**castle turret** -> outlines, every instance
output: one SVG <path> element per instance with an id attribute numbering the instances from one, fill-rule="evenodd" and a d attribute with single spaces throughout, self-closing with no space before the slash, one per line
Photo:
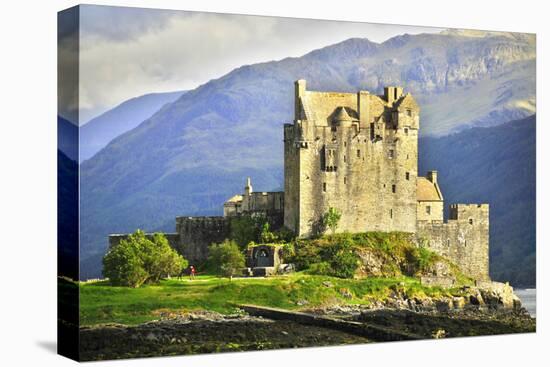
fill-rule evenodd
<path id="1" fill-rule="evenodd" d="M 251 183 L 251 178 L 247 176 L 246 185 L 244 189 L 244 194 L 248 196 L 253 192 L 253 189 Z"/>

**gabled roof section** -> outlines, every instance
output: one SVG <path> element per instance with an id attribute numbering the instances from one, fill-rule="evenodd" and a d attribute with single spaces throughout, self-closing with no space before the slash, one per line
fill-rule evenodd
<path id="1" fill-rule="evenodd" d="M 413 97 L 410 93 L 407 93 L 395 102 L 394 107 L 398 109 L 400 108 L 404 108 L 419 109 L 419 107 L 417 103 Z"/>
<path id="2" fill-rule="evenodd" d="M 425 177 L 417 177 L 417 201 L 443 201 L 443 197 L 441 192 L 437 183 L 432 182 Z"/>
<path id="3" fill-rule="evenodd" d="M 243 196 L 238 194 L 233 196 L 224 203 L 230 204 L 228 203 L 235 203 L 242 202 L 243 198 Z"/>

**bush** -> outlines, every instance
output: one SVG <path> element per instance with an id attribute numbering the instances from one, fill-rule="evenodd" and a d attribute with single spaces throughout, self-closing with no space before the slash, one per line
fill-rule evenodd
<path id="1" fill-rule="evenodd" d="M 113 285 L 133 287 L 138 287 L 145 283 L 157 283 L 162 277 L 179 275 L 184 268 L 188 265 L 186 260 L 173 249 L 170 246 L 164 235 L 159 233 L 154 234 L 151 239 L 148 239 L 143 231 L 137 229 L 137 231 L 121 241 L 118 245 L 111 248 L 103 258 L 103 273 L 110 281 Z"/>
<path id="2" fill-rule="evenodd" d="M 330 228 L 330 229 L 333 235 L 334 234 L 337 228 L 339 222 L 341 218 L 341 213 L 338 209 L 331 207 L 330 207 L 328 211 L 324 214 L 322 220 L 322 224 L 324 228 Z"/>
<path id="3" fill-rule="evenodd" d="M 348 234 L 327 237 L 314 241 L 306 240 L 298 241 L 295 245 L 295 254 L 292 260 L 299 269 L 309 269 L 309 273 L 324 275 L 328 275 L 343 278 L 352 278 L 359 266 L 359 258 L 354 249 L 354 242 Z"/>
<path id="4" fill-rule="evenodd" d="M 245 267 L 245 258 L 239 247 L 235 241 L 227 240 L 220 244 L 214 244 L 209 247 L 208 263 L 211 270 L 217 274 L 222 276 L 233 277 L 241 269 Z"/>

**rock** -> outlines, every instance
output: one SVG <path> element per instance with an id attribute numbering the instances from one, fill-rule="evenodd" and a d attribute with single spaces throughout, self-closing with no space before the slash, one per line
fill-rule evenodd
<path id="1" fill-rule="evenodd" d="M 465 307 L 466 301 L 464 298 L 465 297 L 453 297 L 452 301 L 454 310 L 455 309 L 462 309 Z"/>
<path id="2" fill-rule="evenodd" d="M 152 332 L 148 334 L 145 338 L 146 340 L 151 341 L 158 341 L 158 340 L 157 336 L 153 333 Z"/>
<path id="3" fill-rule="evenodd" d="M 432 332 L 432 338 L 437 339 L 445 338 L 446 334 L 446 331 L 443 329 L 437 329 Z"/>
<path id="4" fill-rule="evenodd" d="M 322 284 L 326 287 L 331 288 L 329 287 L 333 287 L 333 286 L 332 282 L 328 281 L 323 281 Z"/>
<path id="5" fill-rule="evenodd" d="M 445 298 L 437 301 L 436 301 L 435 305 L 437 310 L 440 312 L 444 312 L 448 311 L 453 308 L 453 301 L 450 299 Z"/>
<path id="6" fill-rule="evenodd" d="M 303 306 L 309 304 L 309 301 L 305 300 L 299 300 L 295 303 L 299 306 Z"/>

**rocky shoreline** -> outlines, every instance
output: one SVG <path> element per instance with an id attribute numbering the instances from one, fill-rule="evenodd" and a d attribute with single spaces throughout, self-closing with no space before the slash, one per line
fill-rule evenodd
<path id="1" fill-rule="evenodd" d="M 114 324 L 80 328 L 81 361 L 157 356 L 182 355 L 225 352 L 369 343 L 378 341 L 367 337 L 332 328 L 301 324 L 290 320 L 273 320 L 251 316 L 244 312 L 227 315 L 209 311 L 185 312 L 157 311 L 158 320 L 135 326 L 127 326 Z M 366 305 L 341 305 L 304 310 L 308 313 L 333 317 L 401 331 L 425 338 L 441 338 L 535 332 L 537 323 L 522 306 L 510 286 L 500 286 L 489 288 L 465 288 L 457 295 L 435 299 L 424 297 L 409 298 L 403 293 L 396 291 L 384 300 Z"/>

